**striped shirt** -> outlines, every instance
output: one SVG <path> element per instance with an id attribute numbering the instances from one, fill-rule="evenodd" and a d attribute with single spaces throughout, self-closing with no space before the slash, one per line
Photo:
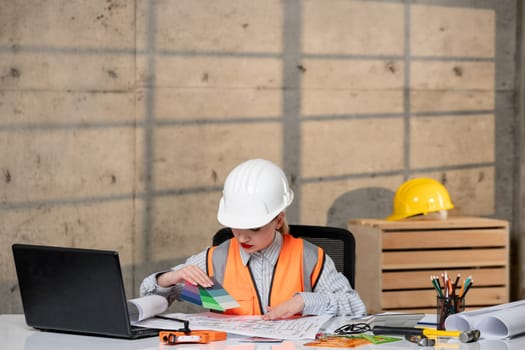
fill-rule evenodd
<path id="1" fill-rule="evenodd" d="M 305 305 L 302 315 L 320 315 L 324 314 L 337 315 L 349 315 L 360 316 L 366 314 L 366 309 L 364 304 L 356 291 L 352 289 L 348 281 L 344 275 L 336 270 L 333 260 L 327 254 L 321 275 L 315 288 L 312 292 L 301 292 Z M 268 303 L 271 283 L 274 267 L 277 261 L 283 242 L 282 234 L 277 233 L 271 245 L 263 250 L 250 254 L 241 249 L 241 257 L 244 264 L 249 264 L 261 301 Z M 172 287 L 164 288 L 157 285 L 156 278 L 161 272 L 152 274 L 144 279 L 140 288 L 141 296 L 152 294 L 165 296 L 170 304 L 175 300 L 179 300 L 183 284 L 179 284 Z M 171 268 L 175 271 L 189 265 L 195 265 L 206 271 L 206 250 L 188 258 L 185 263 Z"/>

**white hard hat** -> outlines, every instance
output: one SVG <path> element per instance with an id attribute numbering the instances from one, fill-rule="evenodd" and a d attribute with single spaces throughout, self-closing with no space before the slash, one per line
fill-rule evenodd
<path id="1" fill-rule="evenodd" d="M 220 201 L 217 218 L 222 225 L 233 228 L 242 229 L 258 228 L 267 224 L 282 211 L 292 203 L 294 197 L 284 173 L 278 166 L 268 160 L 258 159 L 252 159 L 240 164 L 234 168 L 226 178 L 223 191 L 223 195 Z"/>

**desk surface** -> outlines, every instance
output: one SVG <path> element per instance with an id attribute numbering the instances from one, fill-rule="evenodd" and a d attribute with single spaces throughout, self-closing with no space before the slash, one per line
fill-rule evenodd
<path id="1" fill-rule="evenodd" d="M 161 345 L 157 337 L 135 340 L 130 340 L 90 336 L 75 335 L 50 332 L 42 332 L 27 326 L 23 315 L 0 315 L 0 345 L 1 349 L 18 350 L 85 350 L 89 349 L 106 350 L 303 350 L 315 350 L 315 347 L 304 347 L 301 342 L 284 341 L 276 344 L 260 343 L 242 343 L 232 337 L 226 341 L 216 342 L 208 344 L 188 344 L 173 346 Z M 384 349 L 384 350 L 423 349 L 494 350 L 520 350 L 525 349 L 525 336 L 511 341 L 496 341 L 480 340 L 479 342 L 466 344 L 448 340 L 444 340 L 433 348 L 424 348 L 403 340 L 398 342 L 380 345 L 369 345 L 357 347 L 361 350 Z"/>

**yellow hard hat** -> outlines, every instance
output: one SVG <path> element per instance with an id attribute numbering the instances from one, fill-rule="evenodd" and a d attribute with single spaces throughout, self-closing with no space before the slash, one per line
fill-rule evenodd
<path id="1" fill-rule="evenodd" d="M 385 219 L 390 220 L 398 220 L 416 215 L 425 215 L 431 212 L 446 210 L 454 208 L 447 190 L 440 182 L 430 178 L 415 178 L 405 182 L 397 189 L 393 202 L 393 213 Z"/>

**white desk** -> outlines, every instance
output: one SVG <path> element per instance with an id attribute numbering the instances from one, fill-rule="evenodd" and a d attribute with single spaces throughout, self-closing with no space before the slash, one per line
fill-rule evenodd
<path id="1" fill-rule="evenodd" d="M 301 342 L 285 341 L 281 343 L 242 343 L 230 337 L 227 341 L 216 342 L 208 344 L 184 344 L 173 346 L 160 344 L 159 339 L 155 337 L 136 340 L 130 340 L 91 336 L 87 336 L 48 332 L 42 332 L 27 326 L 23 315 L 0 315 L 0 348 L 8 350 L 85 350 L 89 349 L 106 350 L 243 350 L 317 350 L 313 347 L 303 347 Z M 481 340 L 477 342 L 467 344 L 447 341 L 439 342 L 436 347 L 420 347 L 404 340 L 397 342 L 380 345 L 371 345 L 361 346 L 355 349 L 364 350 L 380 349 L 391 350 L 417 349 L 422 350 L 448 349 L 469 350 L 520 350 L 525 349 L 525 336 L 508 341 L 495 341 Z M 333 348 L 329 350 L 337 350 Z"/>

